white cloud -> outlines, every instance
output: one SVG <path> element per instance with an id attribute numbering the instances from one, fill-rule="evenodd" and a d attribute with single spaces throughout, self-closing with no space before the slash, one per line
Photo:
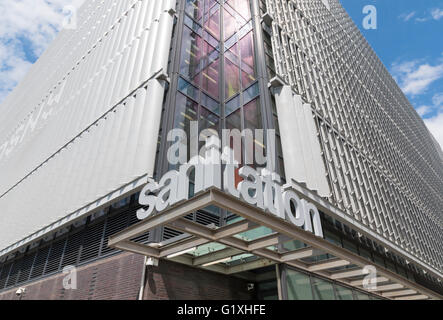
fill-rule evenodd
<path id="1" fill-rule="evenodd" d="M 423 118 L 428 118 L 431 116 L 435 116 L 435 114 L 439 114 L 439 113 L 443 112 L 443 93 L 436 93 L 432 98 L 432 105 L 422 105 L 418 107 L 416 107 L 416 112 Z"/>
<path id="2" fill-rule="evenodd" d="M 429 119 L 425 119 L 424 121 L 429 130 L 440 145 L 443 149 L 443 112 L 441 112 L 436 116 L 434 117 Z"/>
<path id="3" fill-rule="evenodd" d="M 415 21 L 420 22 L 425 22 L 429 20 L 429 18 L 421 18 L 417 17 L 415 20 Z"/>
<path id="4" fill-rule="evenodd" d="M 421 63 L 419 60 L 409 61 L 398 64 L 398 63 L 393 64 L 391 72 L 405 94 L 410 95 L 416 95 L 424 93 L 433 82 L 443 77 L 443 63 L 433 66 L 426 63 Z"/>
<path id="5" fill-rule="evenodd" d="M 424 105 L 422 106 L 421 106 L 417 108 L 416 107 L 416 112 L 422 117 L 426 116 L 428 114 L 432 111 L 432 108 L 430 106 Z"/>
<path id="6" fill-rule="evenodd" d="M 435 8 L 431 10 L 425 15 L 426 16 L 416 18 L 415 21 L 420 22 L 425 22 L 431 20 L 436 20 L 436 21 L 440 20 L 443 16 L 443 9 Z"/>
<path id="7" fill-rule="evenodd" d="M 416 12 L 415 11 L 408 13 L 404 13 L 399 16 L 399 18 L 403 20 L 405 22 L 409 21 L 409 20 L 415 16 Z"/>
<path id="8" fill-rule="evenodd" d="M 439 94 L 435 94 L 432 99 L 433 104 L 437 107 L 443 107 L 443 93 L 437 93 Z"/>
<path id="9" fill-rule="evenodd" d="M 431 15 L 434 20 L 440 20 L 443 16 L 443 9 L 436 8 L 431 11 Z"/>
<path id="10" fill-rule="evenodd" d="M 39 57 L 56 35 L 61 28 L 65 17 L 63 12 L 63 8 L 68 5 L 80 6 L 84 0 L 0 0 L 0 103 L 25 75 L 31 65 L 28 59 L 29 55 Z"/>

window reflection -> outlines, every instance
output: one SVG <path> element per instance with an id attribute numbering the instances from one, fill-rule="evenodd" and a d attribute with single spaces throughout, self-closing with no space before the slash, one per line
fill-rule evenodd
<path id="1" fill-rule="evenodd" d="M 240 95 L 237 95 L 237 96 L 233 98 L 229 101 L 226 103 L 225 108 L 225 114 L 228 115 L 230 114 L 239 108 L 240 108 Z"/>
<path id="2" fill-rule="evenodd" d="M 205 108 L 200 106 L 199 127 L 199 137 L 202 139 L 199 142 L 199 150 L 204 150 L 205 144 L 205 138 L 209 136 L 215 135 L 216 136 L 220 136 L 219 131 L 219 117 L 214 114 Z"/>
<path id="3" fill-rule="evenodd" d="M 203 130 L 208 129 L 218 134 L 219 130 L 219 118 L 214 114 L 202 106 L 200 109 L 200 116 L 199 123 L 200 131 Z"/>
<path id="4" fill-rule="evenodd" d="M 180 75 L 184 78 L 179 78 L 178 91 L 182 93 L 177 95 L 177 102 L 175 125 L 188 131 L 188 122 L 197 119 L 200 130 L 210 128 L 219 131 L 220 122 L 221 109 L 224 110 L 225 126 L 231 129 L 235 128 L 241 130 L 247 128 L 251 129 L 262 128 L 262 116 L 258 99 L 259 91 L 255 67 L 254 40 L 249 0 L 185 0 L 185 13 L 180 58 Z M 224 49 L 221 53 L 220 42 L 223 35 Z M 227 102 L 222 109 L 220 101 Z M 219 25 L 222 20 L 224 25 Z"/>
<path id="5" fill-rule="evenodd" d="M 181 78 L 179 78 L 178 85 L 178 90 L 195 100 L 198 101 L 198 89 L 192 85 L 188 82 Z"/>
<path id="6" fill-rule="evenodd" d="M 202 88 L 207 92 L 213 97 L 218 99 L 219 97 L 219 86 L 218 82 L 219 76 L 219 59 L 218 59 L 211 63 L 203 70 L 202 75 Z"/>
<path id="7" fill-rule="evenodd" d="M 202 14 L 203 2 L 205 1 L 195 0 L 186 0 L 185 7 L 185 12 L 195 20 L 201 23 Z"/>
<path id="8" fill-rule="evenodd" d="M 226 40 L 228 39 L 235 33 L 236 29 L 236 21 L 234 17 L 225 9 L 224 12 L 224 39 Z"/>
<path id="9" fill-rule="evenodd" d="M 249 1 L 247 0 L 228 0 L 227 3 L 234 9 L 246 20 L 252 19 L 251 18 L 251 14 Z"/>
<path id="10" fill-rule="evenodd" d="M 370 300 L 370 299 L 369 295 L 362 293 L 358 291 L 355 292 L 355 293 L 357 300 Z"/>
<path id="11" fill-rule="evenodd" d="M 335 297 L 333 288 L 332 283 L 326 281 L 318 278 L 313 277 L 313 289 L 316 301 L 317 300 L 335 300 Z"/>
<path id="12" fill-rule="evenodd" d="M 252 129 L 252 130 L 257 129 L 261 129 L 262 127 L 262 123 L 261 119 L 262 119 L 260 110 L 259 99 L 256 99 L 244 106 L 244 108 L 245 128 Z"/>
<path id="13" fill-rule="evenodd" d="M 185 26 L 183 33 L 183 42 L 181 52 L 181 56 L 180 73 L 188 78 L 198 85 L 200 81 L 199 80 L 200 63 L 202 44 L 203 39 L 190 29 Z"/>
<path id="14" fill-rule="evenodd" d="M 337 297 L 338 300 L 353 300 L 353 295 L 352 290 L 338 285 L 335 285 Z"/>
<path id="15" fill-rule="evenodd" d="M 219 5 L 217 4 L 209 10 L 209 16 L 206 16 L 205 19 L 204 25 L 205 29 L 209 31 L 217 40 L 220 40 L 220 23 L 219 25 L 220 18 L 220 14 Z"/>
<path id="16" fill-rule="evenodd" d="M 207 95 L 203 93 L 202 92 L 201 104 L 206 107 L 211 111 L 217 114 L 218 115 L 220 115 L 220 105 L 218 102 Z"/>
<path id="17" fill-rule="evenodd" d="M 256 78 L 254 67 L 254 55 L 253 36 L 251 31 L 244 37 L 239 41 L 240 53 L 241 53 L 242 83 L 243 87 L 246 87 L 257 79 Z"/>
<path id="18" fill-rule="evenodd" d="M 242 63 L 246 64 L 251 68 L 253 69 L 254 63 L 254 54 L 253 37 L 252 32 L 250 32 L 240 40 L 239 43 L 242 59 Z"/>
<path id="19" fill-rule="evenodd" d="M 240 89 L 240 81 L 239 68 L 233 63 L 229 60 L 225 58 L 225 69 L 224 67 L 225 75 L 225 98 L 228 99 L 237 93 Z"/>
<path id="20" fill-rule="evenodd" d="M 237 129 L 241 128 L 241 110 L 237 110 L 237 111 L 233 113 L 229 116 L 226 119 L 226 128 L 229 129 L 233 129 L 237 128 Z"/>
<path id="21" fill-rule="evenodd" d="M 287 282 L 288 300 L 313 300 L 311 285 L 309 276 L 305 275 L 306 274 L 301 273 L 288 269 L 286 278 Z"/>
<path id="22" fill-rule="evenodd" d="M 259 95 L 259 90 L 258 83 L 256 83 L 250 87 L 246 90 L 245 90 L 243 94 L 244 96 L 244 103 L 248 103 L 249 102 L 253 99 Z"/>
<path id="23" fill-rule="evenodd" d="M 188 135 L 190 132 L 190 121 L 197 121 L 197 116 L 198 104 L 192 100 L 180 93 L 177 93 L 175 114 L 174 121 L 174 125 L 176 128 L 180 128 L 184 130 Z"/>

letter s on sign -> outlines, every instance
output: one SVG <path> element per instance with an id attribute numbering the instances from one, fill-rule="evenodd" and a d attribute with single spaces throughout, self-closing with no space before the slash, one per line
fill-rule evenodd
<path id="1" fill-rule="evenodd" d="M 148 217 L 152 214 L 155 207 L 157 201 L 157 197 L 149 194 L 155 192 L 159 189 L 159 185 L 155 182 L 149 182 L 143 189 L 140 193 L 139 198 L 139 204 L 143 205 L 144 206 L 148 206 L 148 208 L 146 209 L 141 209 L 137 210 L 137 219 L 142 220 Z"/>

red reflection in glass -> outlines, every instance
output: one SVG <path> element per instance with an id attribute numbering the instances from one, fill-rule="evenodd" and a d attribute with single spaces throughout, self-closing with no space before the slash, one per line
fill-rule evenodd
<path id="1" fill-rule="evenodd" d="M 250 5 L 249 0 L 228 0 L 227 3 L 241 15 L 244 19 L 248 21 L 251 17 Z"/>
<path id="2" fill-rule="evenodd" d="M 205 18 L 204 26 L 206 30 L 207 30 L 218 40 L 220 40 L 220 23 L 219 25 L 220 17 L 220 11 L 218 8 L 216 11 L 209 16 L 209 18 Z"/>
<path id="3" fill-rule="evenodd" d="M 247 87 L 255 81 L 256 79 L 253 74 L 242 71 L 242 87 L 245 88 Z"/>
<path id="4" fill-rule="evenodd" d="M 219 99 L 219 86 L 218 82 L 219 76 L 219 59 L 217 59 L 217 60 L 208 65 L 203 71 L 202 74 L 202 88 L 207 92 L 213 97 L 217 99 Z"/>
<path id="5" fill-rule="evenodd" d="M 236 20 L 225 8 L 224 13 L 224 19 L 223 23 L 224 37 L 225 40 L 229 39 L 236 31 Z"/>
<path id="6" fill-rule="evenodd" d="M 234 64 L 227 59 L 225 57 L 225 63 L 224 67 L 225 75 L 225 99 L 228 99 L 237 93 L 240 89 L 240 81 L 239 68 Z"/>
<path id="7" fill-rule="evenodd" d="M 254 47 L 252 31 L 244 37 L 239 41 L 239 45 L 241 54 L 241 58 L 242 64 L 241 62 L 242 74 L 242 82 L 243 88 L 245 88 L 255 81 L 256 77 L 254 67 L 255 63 L 254 62 Z"/>
<path id="8" fill-rule="evenodd" d="M 255 99 L 247 104 L 243 107 L 244 110 L 245 128 L 252 129 L 262 129 L 261 114 L 259 102 L 259 99 Z"/>
<path id="9" fill-rule="evenodd" d="M 239 41 L 239 45 L 241 54 L 242 62 L 245 63 L 252 68 L 253 68 L 254 64 L 254 50 L 253 37 L 252 32 L 250 32 Z"/>
<path id="10" fill-rule="evenodd" d="M 189 14 L 193 19 L 201 23 L 202 14 L 203 2 L 204 1 L 196 0 L 187 0 L 185 6 L 185 12 Z"/>
<path id="11" fill-rule="evenodd" d="M 202 52 L 202 47 L 204 47 L 202 38 L 195 33 L 190 30 L 189 28 L 185 27 L 183 33 L 183 43 L 181 53 L 180 73 L 185 76 L 196 84 L 199 84 L 199 80 L 200 64 Z"/>
<path id="12" fill-rule="evenodd" d="M 231 62 L 235 63 L 238 67 L 240 64 L 240 59 L 239 54 L 238 45 L 237 43 L 230 48 L 230 49 L 225 52 L 225 56 L 227 56 Z"/>

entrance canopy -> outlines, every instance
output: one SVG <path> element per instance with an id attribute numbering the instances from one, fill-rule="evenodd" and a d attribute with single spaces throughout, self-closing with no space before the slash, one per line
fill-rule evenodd
<path id="1" fill-rule="evenodd" d="M 108 243 L 112 247 L 158 259 L 167 259 L 192 266 L 230 275 L 253 279 L 252 270 L 271 265 L 282 263 L 359 289 L 387 299 L 411 300 L 442 299 L 439 295 L 384 268 L 377 266 L 376 273 L 368 287 L 365 282 L 373 262 L 302 229 L 278 217 L 268 213 L 220 190 L 214 188 L 197 195 L 191 199 L 177 204 L 161 213 L 151 216 L 111 237 Z M 216 206 L 234 214 L 238 217 L 225 226 L 203 225 L 184 218 L 189 214 L 210 206 Z M 178 237 L 159 243 L 141 244 L 131 240 L 161 226 L 179 231 L 183 234 Z"/>

